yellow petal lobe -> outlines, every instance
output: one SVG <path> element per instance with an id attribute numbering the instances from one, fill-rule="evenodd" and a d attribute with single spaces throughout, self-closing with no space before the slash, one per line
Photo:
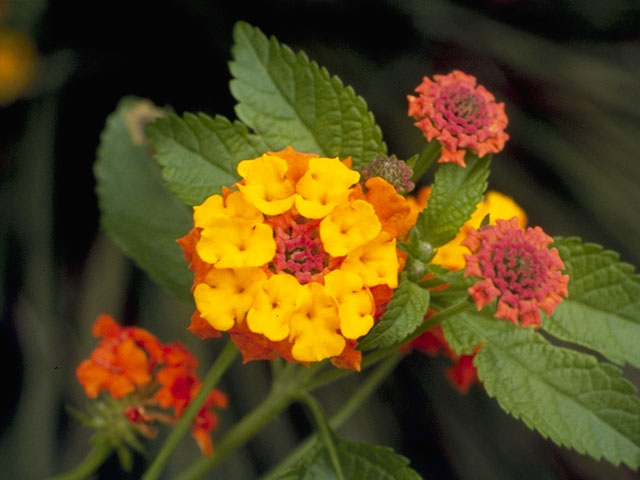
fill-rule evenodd
<path id="1" fill-rule="evenodd" d="M 221 331 L 227 331 L 237 323 L 242 323 L 245 315 L 252 305 L 255 296 L 266 278 L 265 272 L 258 268 L 244 268 L 242 269 L 213 269 L 207 275 L 204 283 L 196 285 L 193 292 L 197 309 L 202 317 L 214 328 Z"/>
<path id="2" fill-rule="evenodd" d="M 289 320 L 295 309 L 298 292 L 302 287 L 294 276 L 284 273 L 279 273 L 271 277 L 263 283 L 258 291 L 252 306 L 247 315 L 247 325 L 252 332 L 262 334 L 272 341 L 284 340 L 289 334 Z"/>
<path id="3" fill-rule="evenodd" d="M 290 340 L 294 343 L 291 351 L 294 359 L 303 362 L 313 362 L 340 355 L 346 344 L 345 338 L 337 332 L 340 327 L 337 304 L 326 291 L 323 285 L 312 282 L 302 286 L 297 299 L 297 307 L 291 318 L 290 325 Z"/>
<path id="4" fill-rule="evenodd" d="M 294 201 L 294 187 L 291 181 L 285 177 L 288 167 L 287 161 L 277 156 L 265 154 L 256 159 L 240 161 L 236 169 L 244 181 L 237 185 L 239 190 L 245 195 L 246 199 L 263 213 L 269 215 L 275 215 L 280 214 L 290 209 Z"/>
<path id="5" fill-rule="evenodd" d="M 368 333 L 372 327 L 374 322 L 373 314 L 375 310 L 374 300 L 368 288 L 364 287 L 362 278 L 357 274 L 340 270 L 335 270 L 324 276 L 325 287 L 327 291 L 334 299 L 338 306 L 340 321 L 340 329 L 343 336 L 349 339 L 356 339 Z"/>
<path id="6" fill-rule="evenodd" d="M 355 249 L 363 245 L 377 236 L 381 229 L 381 224 L 376 215 L 373 206 L 362 199 L 340 204 L 326 217 L 322 221 L 320 225 L 320 235 L 325 251 L 335 257 L 343 256 Z"/>
<path id="7" fill-rule="evenodd" d="M 302 177 L 297 182 L 295 189 L 298 194 L 295 199 L 296 208 L 300 214 L 307 218 L 318 219 L 328 215 L 336 206 L 346 200 L 350 192 L 349 188 L 359 181 L 360 174 L 344 165 L 338 158 L 310 158 L 308 169 Z"/>
<path id="8" fill-rule="evenodd" d="M 374 239 L 368 243 L 354 250 L 347 255 L 340 268 L 345 271 L 357 274 L 362 278 L 364 285 L 369 287 L 377 285 L 385 284 L 392 288 L 397 288 L 397 278 L 399 266 L 396 249 L 396 240 L 387 233 L 383 231 Z"/>
<path id="9" fill-rule="evenodd" d="M 259 267 L 272 260 L 275 254 L 276 246 L 271 227 L 265 224 L 253 225 L 249 222 L 221 217 L 211 220 L 210 227 L 203 230 L 196 246 L 197 253 L 204 261 L 213 264 L 217 268 Z"/>
<path id="10" fill-rule="evenodd" d="M 217 219 L 221 218 L 236 219 L 246 221 L 251 224 L 255 225 L 262 222 L 264 218 L 261 212 L 245 199 L 241 192 L 233 192 L 224 199 L 221 195 L 213 195 L 209 197 L 200 205 L 194 207 L 194 226 L 198 228 L 209 228 L 214 226 Z"/>

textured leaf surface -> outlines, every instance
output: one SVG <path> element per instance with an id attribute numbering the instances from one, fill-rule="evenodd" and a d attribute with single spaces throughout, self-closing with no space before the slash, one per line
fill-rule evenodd
<path id="1" fill-rule="evenodd" d="M 238 122 L 233 123 L 221 116 L 212 118 L 204 114 L 193 115 L 188 113 L 182 118 L 172 115 L 158 119 L 147 127 L 147 134 L 156 159 L 162 167 L 162 174 L 169 189 L 188 205 L 200 204 L 210 195 L 220 192 L 223 185 L 230 186 L 239 179 L 236 170 L 237 163 L 241 160 L 255 158 L 270 150 L 259 137 L 250 134 L 245 126 Z"/>
<path id="2" fill-rule="evenodd" d="M 104 229 L 127 254 L 158 283 L 180 298 L 188 300 L 192 278 L 176 239 L 186 234 L 192 225 L 190 210 L 179 202 L 164 186 L 159 167 L 148 153 L 147 149 L 141 142 L 140 137 L 136 140 L 132 133 L 138 128 L 138 135 L 142 136 L 142 128 L 136 121 L 137 112 L 144 112 L 150 101 L 128 97 L 122 100 L 115 111 L 108 118 L 98 151 L 98 159 L 94 168 L 97 184 L 96 188 L 101 212 L 101 223 Z"/>
<path id="3" fill-rule="evenodd" d="M 617 253 L 603 250 L 599 245 L 581 242 L 578 238 L 556 239 L 553 246 L 557 248 L 565 264 L 566 272 L 570 276 L 569 287 L 569 297 L 557 306 L 551 317 L 543 320 L 543 328 L 556 337 L 595 349 L 612 361 L 621 364 L 627 362 L 640 368 L 640 277 L 634 273 L 634 267 L 618 261 L 619 257 Z"/>
<path id="4" fill-rule="evenodd" d="M 487 186 L 487 179 L 489 172 L 490 154 L 480 159 L 471 155 L 467 155 L 466 160 L 467 164 L 466 169 L 450 163 L 440 165 L 436 173 L 432 191 L 428 201 L 427 207 L 419 216 L 412 236 L 417 235 L 419 240 L 428 243 L 433 248 L 443 245 L 454 238 L 462 225 L 467 221 L 475 210 L 477 205 L 482 199 Z"/>
<path id="5" fill-rule="evenodd" d="M 345 87 L 338 77 L 330 75 L 327 71 L 308 59 L 303 52 L 295 53 L 285 45 L 281 45 L 274 37 L 268 38 L 259 30 L 243 22 L 238 22 L 234 29 L 233 61 L 229 64 L 233 79 L 230 84 L 231 92 L 238 102 L 236 110 L 239 119 L 264 138 L 272 150 L 280 150 L 289 145 L 298 150 L 327 156 L 345 158 L 352 155 L 354 168 L 360 169 L 369 160 L 386 153 L 386 146 L 382 140 L 382 135 L 363 99 L 355 94 L 351 87 Z"/>
<path id="6" fill-rule="evenodd" d="M 406 458 L 395 453 L 389 448 L 360 443 L 347 442 L 335 436 L 335 442 L 341 467 L 345 478 L 350 479 L 385 480 L 417 480 L 421 478 L 415 471 L 408 466 L 409 462 Z M 321 442 L 317 442 L 308 452 L 298 467 L 282 476 L 279 480 L 329 480 L 337 478 L 332 466 L 326 449 L 322 447 Z"/>
<path id="7" fill-rule="evenodd" d="M 382 316 L 380 320 L 363 340 L 359 342 L 359 349 L 368 350 L 377 347 L 385 348 L 394 345 L 400 344 L 421 325 L 429 304 L 429 292 L 407 278 L 406 274 L 403 274 L 399 285 L 395 291 L 386 311 Z"/>
<path id="8" fill-rule="evenodd" d="M 599 459 L 603 458 L 616 465 L 624 463 L 635 470 L 640 466 L 640 401 L 635 394 L 635 387 L 620 376 L 620 370 L 613 365 L 600 363 L 592 356 L 552 345 L 532 329 L 520 329 L 503 320 L 495 319 L 476 313 L 467 313 L 447 320 L 443 325 L 447 339 L 456 350 L 469 352 L 475 345 L 483 344 L 474 361 L 480 378 L 490 396 L 495 397 L 503 409 L 554 442 Z"/>

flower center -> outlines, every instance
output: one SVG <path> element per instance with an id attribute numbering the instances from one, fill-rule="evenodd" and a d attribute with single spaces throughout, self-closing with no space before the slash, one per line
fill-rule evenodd
<path id="1" fill-rule="evenodd" d="M 490 121 L 486 101 L 481 95 L 471 89 L 461 85 L 449 85 L 442 89 L 440 97 L 435 102 L 436 112 L 440 113 L 442 119 L 438 128 L 445 127 L 453 133 L 470 135 L 480 133 L 490 125 Z"/>
<path id="2" fill-rule="evenodd" d="M 326 261 L 327 257 L 318 234 L 319 221 L 306 221 L 300 217 L 300 222 L 289 215 L 283 214 L 276 222 L 275 230 L 276 252 L 273 262 L 273 267 L 276 273 L 284 272 L 295 276 L 301 284 L 309 283 L 314 280 L 316 281 L 323 276 L 327 267 Z"/>
<path id="3" fill-rule="evenodd" d="M 497 288 L 503 292 L 510 292 L 522 299 L 536 299 L 544 285 L 548 270 L 544 257 L 545 251 L 536 249 L 535 246 L 523 240 L 503 239 L 495 243 L 489 261 L 483 264 L 483 271 L 492 278 Z"/>

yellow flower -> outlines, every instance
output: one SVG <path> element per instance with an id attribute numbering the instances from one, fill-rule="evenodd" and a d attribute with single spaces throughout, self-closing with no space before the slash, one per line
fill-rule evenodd
<path id="1" fill-rule="evenodd" d="M 272 228 L 262 222 L 264 218 L 261 212 L 247 201 L 241 192 L 233 192 L 224 199 L 219 195 L 214 195 L 208 198 L 202 205 L 194 207 L 194 224 L 196 228 L 202 228 L 199 241 L 196 247 L 197 252 L 201 259 L 219 268 L 257 267 L 265 264 L 273 258 L 276 249 Z"/>
<path id="2" fill-rule="evenodd" d="M 245 182 L 237 185 L 239 189 L 255 207 L 265 214 L 276 215 L 284 212 L 290 209 L 294 201 L 294 188 L 292 182 L 285 177 L 288 168 L 287 161 L 277 156 L 266 154 L 256 159 L 240 161 L 237 167 L 238 172 Z"/>
<path id="3" fill-rule="evenodd" d="M 18 98 L 30 85 L 36 73 L 37 59 L 37 54 L 35 45 L 29 37 L 19 32 L 6 29 L 0 31 L 0 104 L 6 104 L 11 102 Z"/>
<path id="4" fill-rule="evenodd" d="M 251 308 L 255 297 L 262 285 L 266 280 L 266 273 L 260 268 L 237 268 L 235 269 L 212 269 L 207 275 L 204 282 L 196 285 L 193 292 L 196 306 L 201 315 L 214 328 L 221 331 L 226 331 L 233 327 L 236 322 L 242 322 L 247 311 Z"/>
<path id="5" fill-rule="evenodd" d="M 252 225 L 261 224 L 264 218 L 260 211 L 247 201 L 242 193 L 238 192 L 233 192 L 228 195 L 225 200 L 221 195 L 213 195 L 207 198 L 203 204 L 194 207 L 194 225 L 199 228 L 207 228 L 212 226 L 212 222 L 220 218 L 235 219 L 246 221 Z"/>
<path id="6" fill-rule="evenodd" d="M 345 338 L 337 332 L 340 327 L 337 304 L 322 285 L 313 282 L 303 286 L 298 296 L 296 310 L 291 318 L 291 340 L 293 341 L 292 354 L 295 359 L 302 362 L 313 362 L 340 355 L 346 344 Z"/>
<path id="7" fill-rule="evenodd" d="M 355 339 L 369 332 L 373 325 L 373 314 L 375 310 L 375 305 L 370 291 L 364 286 L 362 278 L 357 274 L 341 270 L 334 270 L 324 277 L 325 285 L 326 289 L 336 302 L 339 310 L 340 324 L 340 329 L 343 336 L 349 339 Z"/>
<path id="8" fill-rule="evenodd" d="M 247 317 L 248 325 L 251 331 L 265 335 L 269 340 L 278 341 L 285 339 L 289 334 L 290 329 L 289 324 L 291 316 L 295 310 L 298 295 L 302 287 L 294 276 L 284 273 L 280 273 L 271 277 L 262 284 L 248 313 Z"/>
<path id="9" fill-rule="evenodd" d="M 305 218 L 316 219 L 325 217 L 339 204 L 345 201 L 349 197 L 350 188 L 359 181 L 360 174 L 350 169 L 336 158 L 310 158 L 308 169 L 296 185 L 297 194 L 295 201 L 296 208 Z"/>
<path id="10" fill-rule="evenodd" d="M 196 247 L 199 256 L 205 261 L 214 265 L 218 268 L 256 267 L 264 265 L 272 259 L 275 253 L 276 247 L 271 227 L 264 224 L 252 225 L 247 222 L 222 218 L 218 218 L 211 221 L 211 227 L 204 230 L 201 234 L 201 238 Z"/>
<path id="11" fill-rule="evenodd" d="M 342 203 L 323 219 L 320 225 L 320 235 L 325 250 L 334 257 L 342 256 L 376 237 L 380 231 L 381 225 L 372 205 L 363 200 L 354 200 L 356 201 Z"/>
<path id="12" fill-rule="evenodd" d="M 341 270 L 354 273 L 360 276 L 365 286 L 372 286 L 385 284 L 392 288 L 397 288 L 397 278 L 399 266 L 396 249 L 396 240 L 390 236 L 387 232 L 381 232 L 377 237 L 370 242 L 354 250 L 347 255 L 341 266 Z"/>
<path id="13" fill-rule="evenodd" d="M 517 216 L 518 223 L 521 228 L 525 228 L 527 221 L 527 217 L 523 210 L 509 197 L 498 192 L 492 191 L 488 191 L 484 200 L 477 205 L 477 209 L 461 229 L 456 237 L 448 243 L 439 248 L 432 262 L 441 265 L 453 270 L 464 268 L 466 263 L 463 256 L 469 253 L 469 249 L 461 245 L 471 229 L 478 229 L 486 215 L 489 215 L 490 225 L 495 225 L 498 219 L 506 220 Z"/>

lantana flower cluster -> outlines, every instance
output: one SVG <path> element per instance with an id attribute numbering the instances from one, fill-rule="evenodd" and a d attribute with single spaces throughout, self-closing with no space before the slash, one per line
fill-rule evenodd
<path id="1" fill-rule="evenodd" d="M 467 166 L 464 159 L 467 149 L 481 157 L 487 154 L 501 151 L 509 137 L 505 131 L 508 121 L 504 108 L 504 103 L 496 103 L 493 95 L 481 85 L 477 84 L 476 78 L 457 70 L 445 75 L 434 75 L 433 80 L 425 76 L 422 82 L 415 90 L 419 96 L 408 95 L 408 115 L 416 119 L 415 125 L 422 130 L 429 141 L 436 140 L 441 143 L 441 154 L 438 161 L 442 163 L 453 162 L 463 167 Z"/>
<path id="2" fill-rule="evenodd" d="M 478 230 L 472 229 L 463 244 L 473 253 L 466 255 L 465 276 L 478 276 L 481 280 L 468 289 L 479 311 L 497 297 L 497 310 L 494 317 L 506 319 L 517 325 L 524 327 L 541 325 L 540 308 L 549 316 L 568 293 L 569 276 L 561 273 L 565 267 L 556 248 L 547 248 L 553 242 L 553 238 L 544 233 L 540 227 L 521 229 L 515 217 L 508 220 L 498 220 L 497 225 L 482 227 Z"/>
<path id="3" fill-rule="evenodd" d="M 199 392 L 201 384 L 195 370 L 199 362 L 188 349 L 179 343 L 161 344 L 156 337 L 144 329 L 136 327 L 120 327 L 110 315 L 99 315 L 93 327 L 94 336 L 102 339 L 89 358 L 81 362 L 76 371 L 76 375 L 88 397 L 94 399 L 102 392 L 115 399 L 122 399 L 125 407 L 123 414 L 131 421 L 133 429 L 146 436 L 153 436 L 154 430 L 149 426 L 157 421 L 174 423 L 180 417 L 189 403 Z M 210 434 L 217 426 L 218 419 L 213 409 L 227 406 L 227 395 L 217 390 L 212 390 L 197 415 L 192 426 L 192 434 L 204 455 L 211 455 L 213 450 Z M 163 409 L 173 409 L 173 415 L 168 415 Z"/>
<path id="4" fill-rule="evenodd" d="M 361 357 L 356 347 L 357 339 L 370 331 L 379 306 L 397 286 L 398 273 L 404 263 L 396 247 L 396 239 L 406 234 L 414 224 L 417 214 L 391 184 L 379 177 L 369 178 L 362 187 L 359 173 L 350 168 L 350 161 L 297 152 L 289 147 L 283 151 L 268 153 L 256 158 L 239 162 L 237 170 L 241 179 L 234 188 L 211 196 L 194 209 L 194 228 L 180 243 L 194 273 L 193 293 L 197 309 L 192 319 L 191 331 L 204 338 L 227 332 L 242 352 L 245 360 L 274 358 L 279 355 L 288 360 L 306 363 L 330 358 L 337 366 L 358 369 Z"/>

